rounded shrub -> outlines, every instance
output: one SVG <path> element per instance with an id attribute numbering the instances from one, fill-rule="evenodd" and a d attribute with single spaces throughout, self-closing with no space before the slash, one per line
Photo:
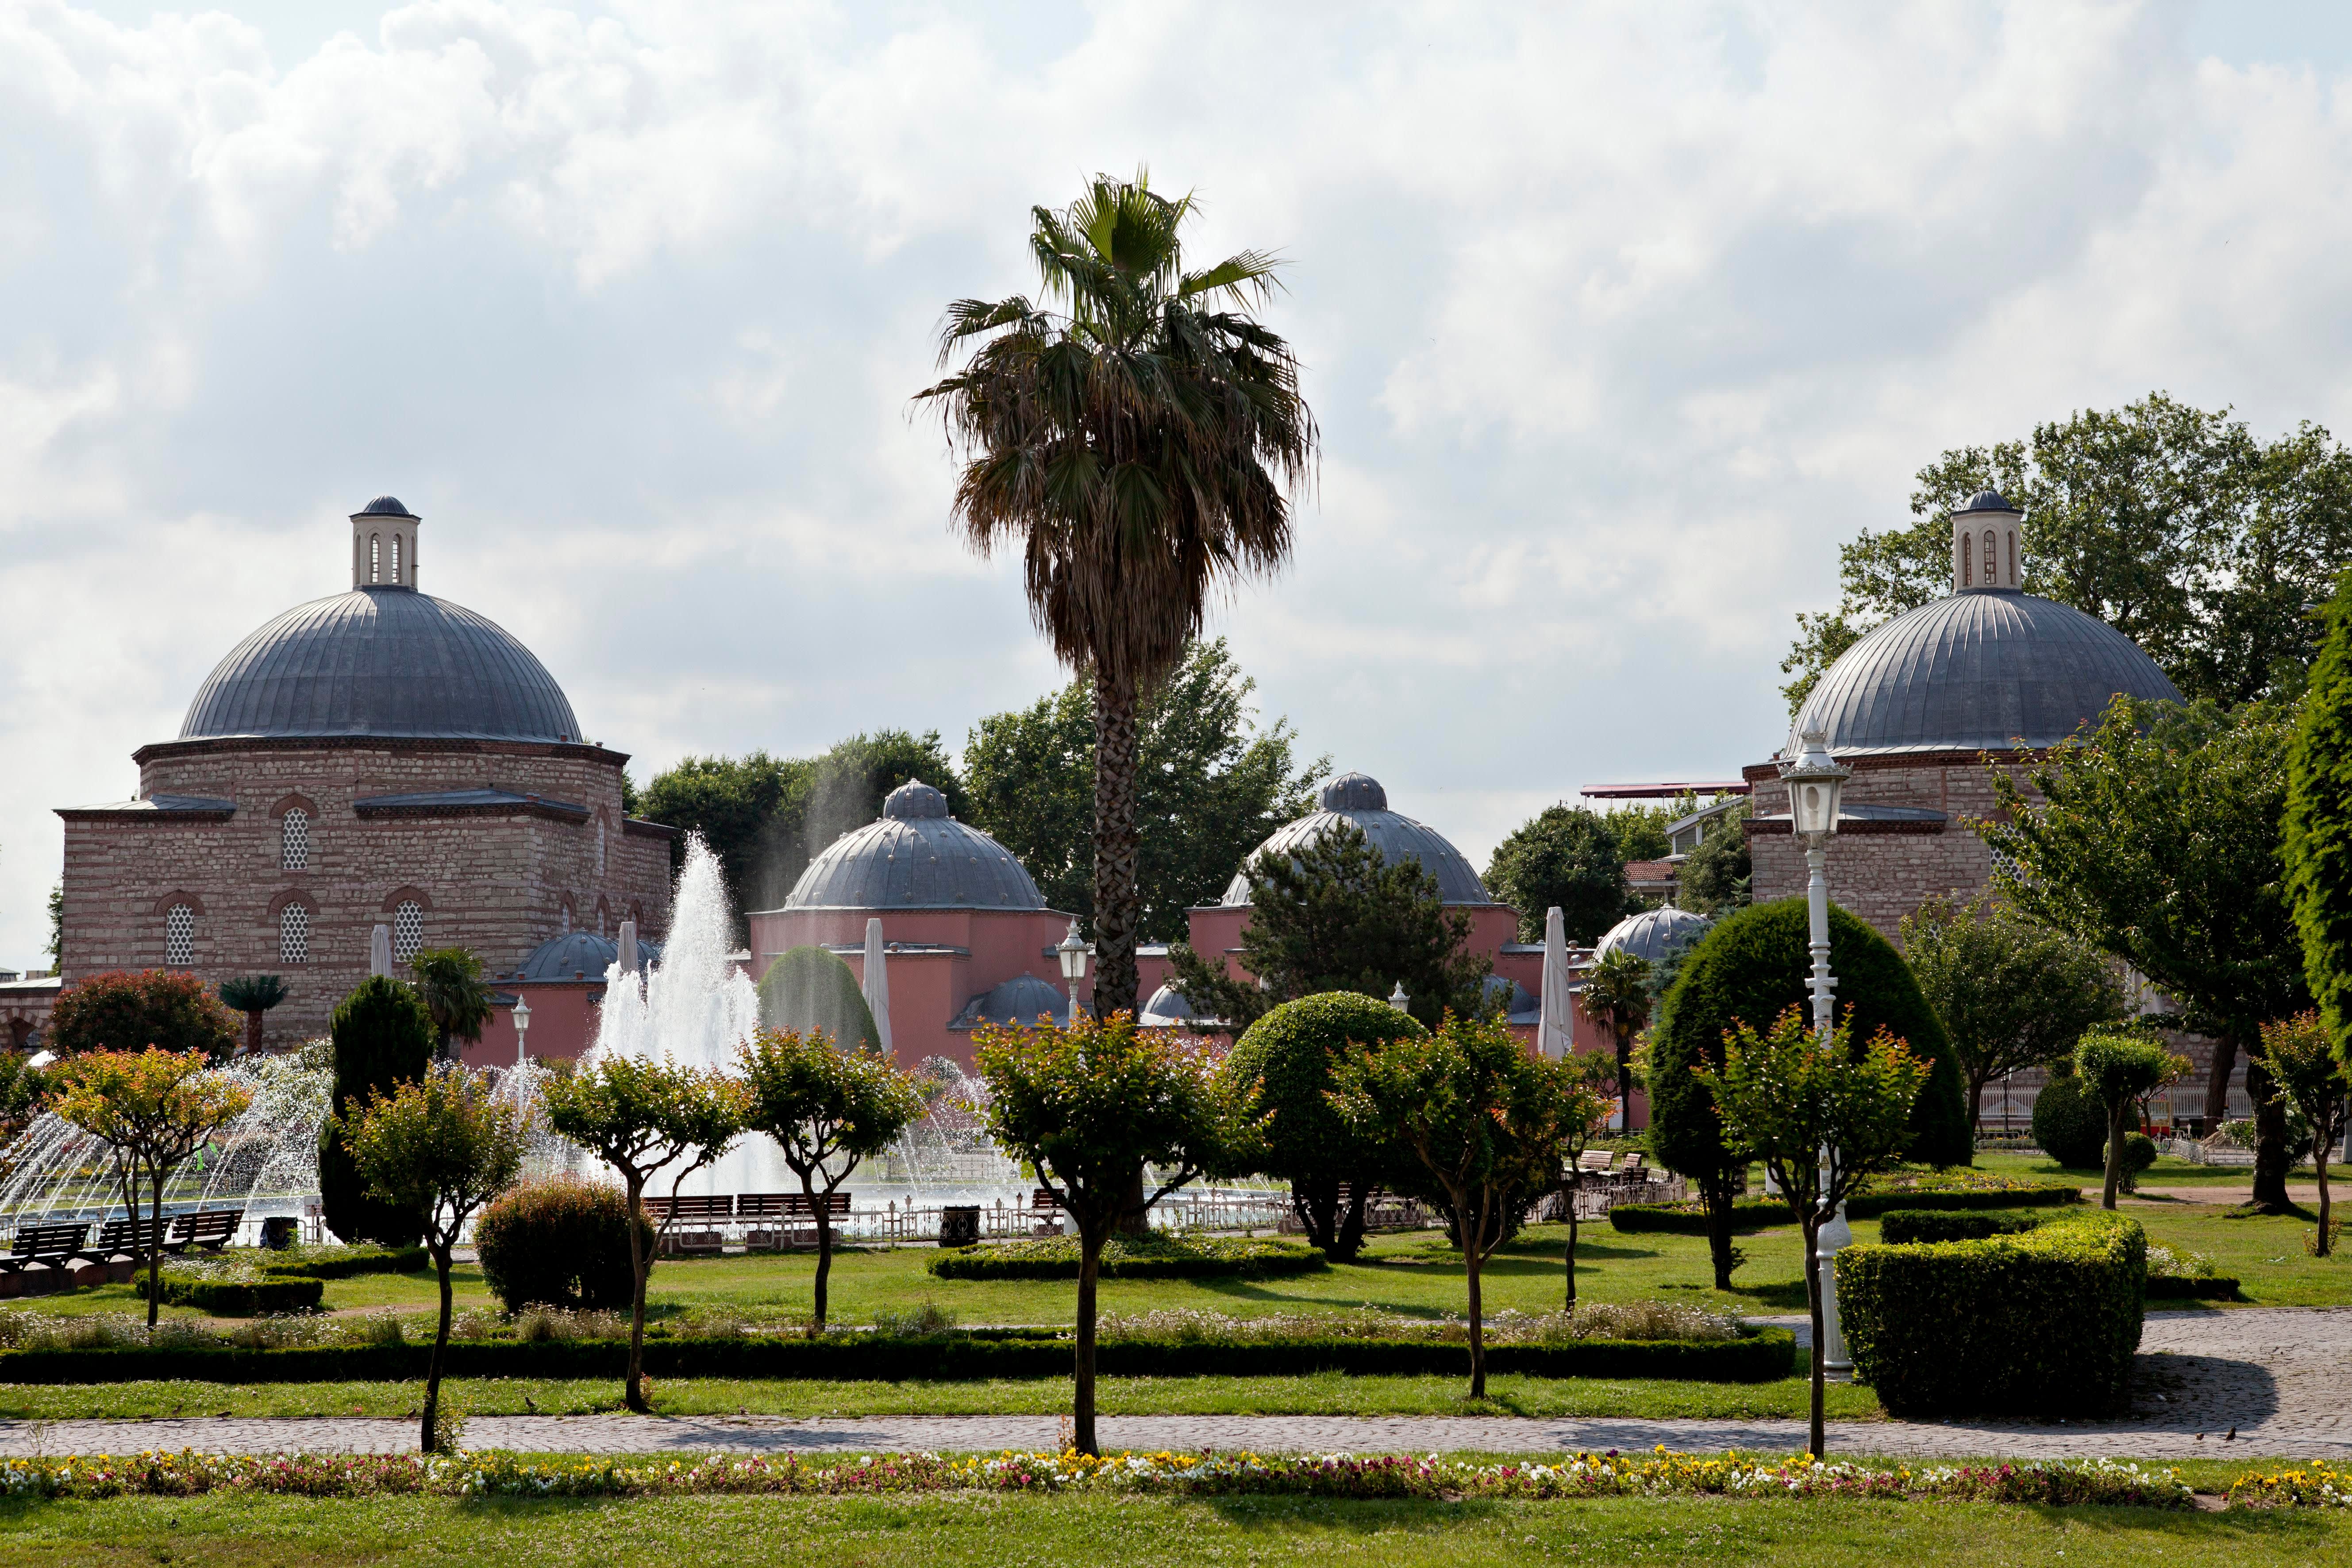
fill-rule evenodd
<path id="1" fill-rule="evenodd" d="M 337 1118 L 348 1117 L 377 1093 L 390 1093 L 398 1084 L 421 1080 L 436 1050 L 436 1033 L 429 1013 L 412 987 L 385 976 L 370 976 L 336 1008 L 331 1027 L 333 1066 L 331 1104 Z M 331 1119 L 321 1131 L 319 1163 L 322 1215 L 329 1228 L 345 1243 L 373 1242 L 394 1247 L 415 1245 L 424 1232 L 424 1215 L 370 1197 L 346 1147 L 339 1121 Z"/>
<path id="2" fill-rule="evenodd" d="M 2158 1158 L 2158 1149 L 2154 1139 L 2143 1132 L 2134 1131 L 2126 1134 L 2124 1140 L 2124 1166 L 2126 1172 L 2136 1174 L 2148 1169 Z M 2103 1145 L 2102 1162 L 2105 1156 L 2105 1149 Z"/>
<path id="3" fill-rule="evenodd" d="M 767 1027 L 807 1032 L 821 1029 L 841 1050 L 880 1049 L 880 1034 L 856 975 L 843 960 L 823 947 L 805 945 L 789 949 L 773 961 L 758 984 L 761 1023 Z"/>
<path id="4" fill-rule="evenodd" d="M 1693 1177 L 1707 1178 L 1729 1164 L 1711 1094 L 1693 1071 L 1703 1064 L 1721 1065 L 1724 1031 L 1741 1021 L 1762 1032 L 1790 1005 L 1809 1008 L 1810 932 L 1806 900 L 1797 896 L 1737 911 L 1717 923 L 1685 955 L 1652 1035 L 1650 1146 L 1659 1163 Z M 1962 1076 L 1944 1030 L 1901 955 L 1874 928 L 1834 904 L 1830 910 L 1831 964 L 1841 1020 L 1851 1012 L 1853 1045 L 1859 1051 L 1883 1026 L 1931 1065 L 1930 1078 L 1913 1106 L 1905 1158 L 1937 1166 L 1969 1164 L 1972 1151 Z"/>
<path id="5" fill-rule="evenodd" d="M 2032 1128 L 2035 1142 L 2058 1165 L 2072 1169 L 2102 1169 L 2107 1135 L 2106 1115 L 2104 1106 L 2081 1079 L 2070 1071 L 2053 1076 L 2038 1095 L 2032 1112 Z"/>
<path id="6" fill-rule="evenodd" d="M 627 1204 L 621 1189 L 566 1176 L 522 1183 L 491 1202 L 477 1222 L 476 1243 L 486 1283 L 509 1313 L 532 1305 L 581 1310 L 614 1310 L 630 1305 L 633 1290 Z M 639 1221 L 640 1247 L 651 1244 L 652 1226 Z"/>

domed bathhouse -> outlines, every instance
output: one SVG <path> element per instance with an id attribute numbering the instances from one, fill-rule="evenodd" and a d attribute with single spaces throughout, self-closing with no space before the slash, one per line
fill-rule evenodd
<path id="1" fill-rule="evenodd" d="M 2150 658 L 2123 635 L 2092 616 L 2021 591 L 2020 513 L 1998 493 L 1985 490 L 1953 515 L 1952 594 L 1881 625 L 1846 651 L 1820 679 L 1790 728 L 1791 737 L 1820 728 L 1837 759 L 1853 769 L 1826 862 L 1832 897 L 1894 940 L 1900 920 L 1933 893 L 1973 897 L 1989 884 L 1993 863 L 1989 847 L 1968 824 L 1995 813 L 1987 760 L 2021 769 L 2035 755 L 2098 720 L 2116 695 L 2179 701 L 2180 695 Z M 1791 835 L 1786 792 L 1773 761 L 1747 767 L 1756 813 L 1748 825 L 1755 900 L 1760 902 L 1804 891 L 1807 876 L 1802 851 Z"/>
<path id="2" fill-rule="evenodd" d="M 195 692 L 177 737 L 137 751 L 138 793 L 129 801 L 60 810 L 65 835 L 62 974 L 66 981 L 109 969 L 190 969 L 209 982 L 256 972 L 281 974 L 290 994 L 264 1021 L 273 1046 L 324 1034 L 333 1006 L 368 973 L 373 928 L 388 927 L 396 973 L 420 948 L 466 946 L 500 974 L 569 931 L 612 937 L 628 918 L 650 939 L 667 922 L 670 828 L 625 816 L 621 799 L 624 754 L 586 740 L 562 689 L 532 652 L 485 616 L 418 589 L 418 517 L 387 495 L 351 516 L 352 589 L 284 612 L 231 649 Z M 478 1050 L 488 1059 L 513 1059 L 513 1035 L 503 1009 Z M 531 1039 L 533 1053 L 563 1045 L 552 1028 Z"/>

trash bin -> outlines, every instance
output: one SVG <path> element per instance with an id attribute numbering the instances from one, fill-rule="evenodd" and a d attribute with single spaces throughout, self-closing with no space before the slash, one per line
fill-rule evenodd
<path id="1" fill-rule="evenodd" d="M 294 1247 L 298 1238 L 298 1218 L 290 1215 L 266 1216 L 261 1223 L 261 1244 L 264 1248 L 273 1250 L 289 1250 Z"/>
<path id="2" fill-rule="evenodd" d="M 959 1247 L 977 1245 L 980 1239 L 980 1205 L 951 1205 L 941 1208 L 939 1245 L 943 1247 Z"/>

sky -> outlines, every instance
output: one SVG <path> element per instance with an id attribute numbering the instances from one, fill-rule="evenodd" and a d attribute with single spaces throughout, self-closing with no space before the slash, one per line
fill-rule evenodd
<path id="1" fill-rule="evenodd" d="M 810 752 L 859 729 L 968 730 L 1064 679 L 1030 626 L 1014 563 L 976 558 L 948 530 L 952 457 L 914 406 L 949 300 L 1029 291 L 1028 216 L 1106 171 L 1198 195 L 1190 257 L 1271 248 L 1287 263 L 1266 320 L 1297 346 L 1324 444 L 1288 568 L 1222 600 L 1212 621 L 1307 753 L 1368 773 L 1481 863 L 1516 823 L 1590 783 L 1731 775 L 1784 739 L 1780 668 L 1798 612 L 1834 602 L 1837 543 L 1906 518 L 1911 474 L 1941 452 L 2161 389 L 2274 433 L 2304 420 L 2352 427 L 2352 11 L 2322 5 L 1237 5 L 366 4 L 301 0 L 200 12 L 0 1 L 0 964 L 39 966 L 62 839 L 53 807 L 129 797 L 139 745 L 170 738 L 211 665 L 280 609 L 348 587 L 348 512 L 388 491 L 422 514 L 421 585 L 496 619 L 540 654 L 595 739 L 633 754 L 639 781 L 688 753 Z"/>

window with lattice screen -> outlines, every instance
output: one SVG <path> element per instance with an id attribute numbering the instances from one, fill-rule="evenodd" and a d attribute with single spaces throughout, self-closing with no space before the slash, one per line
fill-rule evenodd
<path id="1" fill-rule="evenodd" d="M 279 962 L 291 964 L 307 963 L 310 931 L 310 912 L 300 904 L 290 904 L 281 910 L 279 918 Z"/>
<path id="2" fill-rule="evenodd" d="M 281 823 L 281 865 L 283 869 L 297 870 L 307 868 L 310 854 L 309 813 L 300 807 L 294 807 L 286 812 Z"/>
<path id="3" fill-rule="evenodd" d="M 393 952 L 395 959 L 404 962 L 413 959 L 421 949 L 423 942 L 423 910 L 420 902 L 413 900 L 401 900 L 395 907 L 393 927 Z"/>
<path id="4" fill-rule="evenodd" d="M 167 911 L 165 919 L 165 963 L 170 966 L 188 966 L 194 963 L 193 949 L 195 921 L 194 909 L 186 904 L 173 904 Z"/>

